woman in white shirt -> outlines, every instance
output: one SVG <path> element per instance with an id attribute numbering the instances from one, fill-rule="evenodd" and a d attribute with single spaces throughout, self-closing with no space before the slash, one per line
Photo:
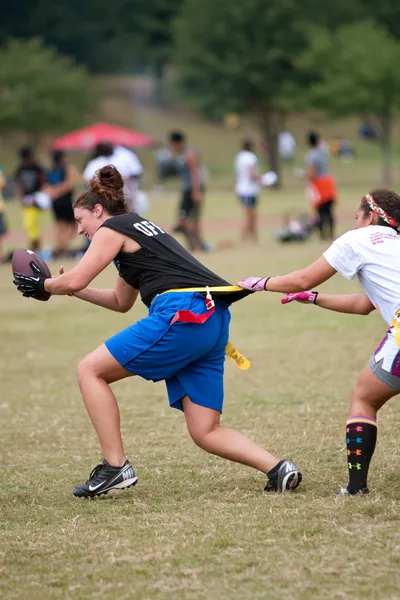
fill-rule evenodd
<path id="1" fill-rule="evenodd" d="M 377 411 L 391 398 L 400 392 L 400 237 L 398 233 L 400 222 L 400 196 L 390 190 L 375 190 L 363 198 L 355 214 L 355 228 L 338 238 L 318 260 L 306 268 L 283 276 L 245 279 L 238 284 L 247 290 L 283 292 L 289 294 L 280 301 L 284 304 L 294 301 L 314 304 L 323 308 L 339 312 L 366 315 L 377 308 L 389 328 L 383 340 L 361 373 L 352 394 L 346 429 L 346 438 L 349 478 L 348 485 L 336 492 L 341 495 L 368 494 L 367 479 L 369 466 L 375 447 L 377 434 L 376 419 Z M 311 289 L 332 277 L 338 272 L 349 280 L 357 276 L 364 290 L 365 294 L 335 295 L 304 291 Z"/>
<path id="2" fill-rule="evenodd" d="M 249 140 L 244 140 L 241 151 L 235 156 L 236 192 L 245 211 L 245 218 L 242 231 L 242 241 L 249 239 L 257 242 L 257 218 L 256 209 L 257 201 L 260 189 L 258 171 L 257 173 L 258 161 L 257 157 L 253 150 L 253 143 Z"/>

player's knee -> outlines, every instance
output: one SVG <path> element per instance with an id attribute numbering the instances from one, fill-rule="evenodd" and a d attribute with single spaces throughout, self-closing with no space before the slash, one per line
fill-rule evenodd
<path id="1" fill-rule="evenodd" d="M 96 376 L 95 367 L 90 355 L 82 359 L 79 363 L 77 369 L 77 377 L 79 386 L 90 377 Z"/>
<path id="2" fill-rule="evenodd" d="M 368 391 L 363 385 L 357 384 L 353 390 L 352 393 L 351 398 L 351 402 L 352 406 L 359 405 L 368 405 L 370 404 L 370 400 Z"/>
<path id="3" fill-rule="evenodd" d="M 210 434 L 214 432 L 219 426 L 219 424 L 214 423 L 208 426 L 196 427 L 192 429 L 189 429 L 190 436 L 196 445 L 205 450 L 207 450 L 209 443 L 209 438 Z"/>

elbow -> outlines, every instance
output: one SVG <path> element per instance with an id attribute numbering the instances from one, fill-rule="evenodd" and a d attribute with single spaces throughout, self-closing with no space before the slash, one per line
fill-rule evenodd
<path id="1" fill-rule="evenodd" d="M 313 285 L 312 283 L 306 275 L 301 274 L 298 279 L 298 281 L 296 287 L 296 291 L 309 291 Z"/>
<path id="2" fill-rule="evenodd" d="M 118 312 L 122 313 L 126 313 L 130 310 L 131 306 L 127 305 L 126 305 L 119 306 L 118 311 Z"/>
<path id="3" fill-rule="evenodd" d="M 368 315 L 375 310 L 375 307 L 373 306 L 368 306 L 367 308 L 366 306 L 361 314 L 366 316 Z"/>
<path id="4" fill-rule="evenodd" d="M 86 288 L 87 284 L 82 282 L 78 280 L 72 280 L 67 284 L 67 288 L 66 293 L 71 294 L 73 294 L 82 290 Z"/>

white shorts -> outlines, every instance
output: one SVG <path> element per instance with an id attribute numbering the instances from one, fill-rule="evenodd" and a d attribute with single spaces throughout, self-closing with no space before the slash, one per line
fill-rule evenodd
<path id="1" fill-rule="evenodd" d="M 400 348 L 393 334 L 393 328 L 390 328 L 369 362 L 371 370 L 375 376 L 388 386 L 397 391 L 400 392 Z"/>

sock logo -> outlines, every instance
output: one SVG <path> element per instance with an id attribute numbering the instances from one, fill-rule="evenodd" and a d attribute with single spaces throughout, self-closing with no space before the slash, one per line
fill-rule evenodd
<path id="1" fill-rule="evenodd" d="M 348 467 L 350 470 L 354 469 L 361 470 L 361 468 L 362 468 L 360 463 L 356 463 L 356 464 L 349 463 L 348 466 Z"/>
<path id="2" fill-rule="evenodd" d="M 346 433 L 348 433 L 352 431 L 358 432 L 362 432 L 363 431 L 363 427 L 361 426 L 357 426 L 353 428 L 347 427 L 346 429 Z"/>
<path id="3" fill-rule="evenodd" d="M 357 450 L 347 450 L 347 455 L 349 456 L 353 454 L 357 455 L 355 456 L 360 456 L 362 455 L 362 451 L 359 449 L 355 449 Z"/>

